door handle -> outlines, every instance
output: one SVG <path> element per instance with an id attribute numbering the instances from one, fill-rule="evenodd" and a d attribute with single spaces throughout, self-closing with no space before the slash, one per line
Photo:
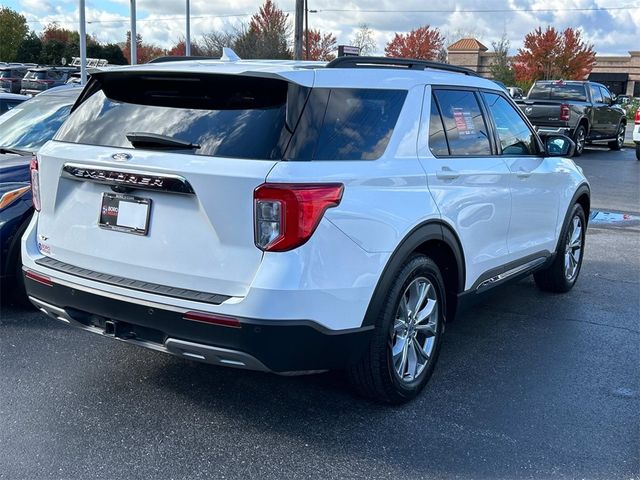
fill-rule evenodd
<path id="1" fill-rule="evenodd" d="M 442 169 L 436 172 L 436 177 L 439 179 L 450 180 L 457 179 L 460 175 L 461 174 L 457 171 L 453 170 L 448 167 L 444 166 Z"/>
<path id="2" fill-rule="evenodd" d="M 522 178 L 527 178 L 531 176 L 533 172 L 531 171 L 524 170 L 523 168 L 519 168 L 516 172 L 517 177 Z"/>

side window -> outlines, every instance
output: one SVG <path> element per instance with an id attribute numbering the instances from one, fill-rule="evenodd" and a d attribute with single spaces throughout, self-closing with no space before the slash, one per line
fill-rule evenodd
<path id="1" fill-rule="evenodd" d="M 527 155 L 535 155 L 538 153 L 536 140 L 534 134 L 513 106 L 504 98 L 500 95 L 491 93 L 483 93 L 483 97 L 494 120 L 503 155 L 512 155 L 516 156 Z"/>
<path id="2" fill-rule="evenodd" d="M 8 106 L 6 103 L 6 102 L 0 100 L 0 115 L 8 111 Z"/>
<path id="3" fill-rule="evenodd" d="M 489 141 L 488 130 L 475 94 L 471 91 L 457 90 L 435 90 L 434 95 L 437 100 L 442 117 L 451 156 L 476 156 L 491 155 L 491 146 Z"/>
<path id="4" fill-rule="evenodd" d="M 603 101 L 604 103 L 610 105 L 612 102 L 612 97 L 608 89 L 604 87 L 600 87 L 601 93 L 602 91 Z"/>
<path id="5" fill-rule="evenodd" d="M 595 85 L 590 85 L 590 89 L 593 103 L 603 103 L 603 97 L 599 87 Z"/>
<path id="6" fill-rule="evenodd" d="M 444 128 L 439 110 L 434 97 L 432 95 L 431 102 L 431 108 L 429 124 L 429 147 L 432 153 L 436 156 L 445 156 L 449 154 L 449 151 L 444 131 Z"/>

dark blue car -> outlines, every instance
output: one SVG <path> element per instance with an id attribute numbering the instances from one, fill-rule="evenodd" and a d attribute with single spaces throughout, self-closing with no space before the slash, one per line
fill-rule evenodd
<path id="1" fill-rule="evenodd" d="M 34 152 L 38 151 L 46 142 L 52 138 L 67 117 L 71 108 L 82 89 L 74 85 L 50 90 L 18 106 L 11 111 L 0 117 L 0 283 L 4 292 L 2 299 L 4 304 L 7 293 L 15 301 L 22 302 L 26 301 L 22 276 L 20 272 L 20 239 L 30 220 L 33 212 L 30 185 L 29 165 Z"/>

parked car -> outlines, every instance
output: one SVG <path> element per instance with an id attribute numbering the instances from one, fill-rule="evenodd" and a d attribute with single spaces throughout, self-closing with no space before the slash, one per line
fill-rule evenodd
<path id="1" fill-rule="evenodd" d="M 590 201 L 589 185 L 581 170 L 567 158 L 575 144 L 562 134 L 541 139 L 504 89 L 464 68 L 416 60 L 343 56 L 326 65 L 286 61 L 228 60 L 178 61 L 119 68 L 95 73 L 65 124 L 30 165 L 36 213 L 22 240 L 26 288 L 33 304 L 53 318 L 94 333 L 185 358 L 223 366 L 278 372 L 313 371 L 345 367 L 358 391 L 381 402 L 399 403 L 417 396 L 434 370 L 446 322 L 453 319 L 457 307 L 500 285 L 533 273 L 540 289 L 565 293 L 574 286 L 581 268 Z"/>
<path id="2" fill-rule="evenodd" d="M 29 99 L 27 96 L 9 93 L 4 93 L 0 92 L 0 115 L 5 113 Z"/>
<path id="3" fill-rule="evenodd" d="M 17 94 L 20 93 L 22 80 L 27 72 L 27 67 L 23 65 L 9 65 L 4 67 L 0 67 L 0 92 L 4 92 Z"/>
<path id="4" fill-rule="evenodd" d="M 65 84 L 72 73 L 77 71 L 77 67 L 35 67 L 28 70 L 22 81 L 20 93 L 28 95 L 36 95 L 48 89 L 63 85 Z"/>
<path id="5" fill-rule="evenodd" d="M 526 99 L 518 102 L 521 108 L 533 125 L 537 126 L 540 134 L 556 133 L 570 136 L 576 143 L 575 156 L 580 156 L 586 144 L 595 141 L 608 141 L 609 149 L 620 150 L 624 144 L 626 125 L 626 118 L 624 110 L 613 102 L 611 93 L 604 85 L 587 81 L 538 81 L 531 88 Z"/>
<path id="6" fill-rule="evenodd" d="M 633 138 L 635 144 L 636 156 L 637 160 L 640 160 L 640 108 L 638 108 L 635 114 Z"/>
<path id="7" fill-rule="evenodd" d="M 0 281 L 14 300 L 26 302 L 23 278 L 20 272 L 21 265 L 20 256 L 20 239 L 31 219 L 33 208 L 30 185 L 29 167 L 33 154 L 45 143 L 51 139 L 66 117 L 82 89 L 78 88 L 51 89 L 14 109 L 13 114 L 0 117 Z"/>
<path id="8" fill-rule="evenodd" d="M 518 87 L 507 87 L 507 90 L 512 98 L 517 99 L 521 99 L 524 97 L 524 93 L 522 89 Z"/>

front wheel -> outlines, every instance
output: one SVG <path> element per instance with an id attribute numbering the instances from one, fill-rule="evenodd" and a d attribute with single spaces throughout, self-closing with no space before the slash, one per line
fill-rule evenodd
<path id="1" fill-rule="evenodd" d="M 445 294 L 444 283 L 438 266 L 426 255 L 416 254 L 407 260 L 397 273 L 376 320 L 374 333 L 370 345 L 361 359 L 349 369 L 349 376 L 353 385 L 360 394 L 379 402 L 394 404 L 400 404 L 415 398 L 428 382 L 436 363 L 444 328 L 445 302 Z"/>
<path id="2" fill-rule="evenodd" d="M 574 204 L 568 222 L 563 228 L 560 241 L 553 262 L 547 269 L 534 273 L 534 279 L 538 287 L 545 291 L 560 293 L 568 292 L 574 285 L 579 275 L 584 254 L 585 238 L 587 224 L 584 210 L 580 204 Z"/>
<path id="3" fill-rule="evenodd" d="M 616 139 L 608 143 L 609 148 L 616 151 L 621 150 L 624 145 L 624 141 L 626 130 L 626 124 L 621 123 L 619 127 L 616 135 Z"/>

